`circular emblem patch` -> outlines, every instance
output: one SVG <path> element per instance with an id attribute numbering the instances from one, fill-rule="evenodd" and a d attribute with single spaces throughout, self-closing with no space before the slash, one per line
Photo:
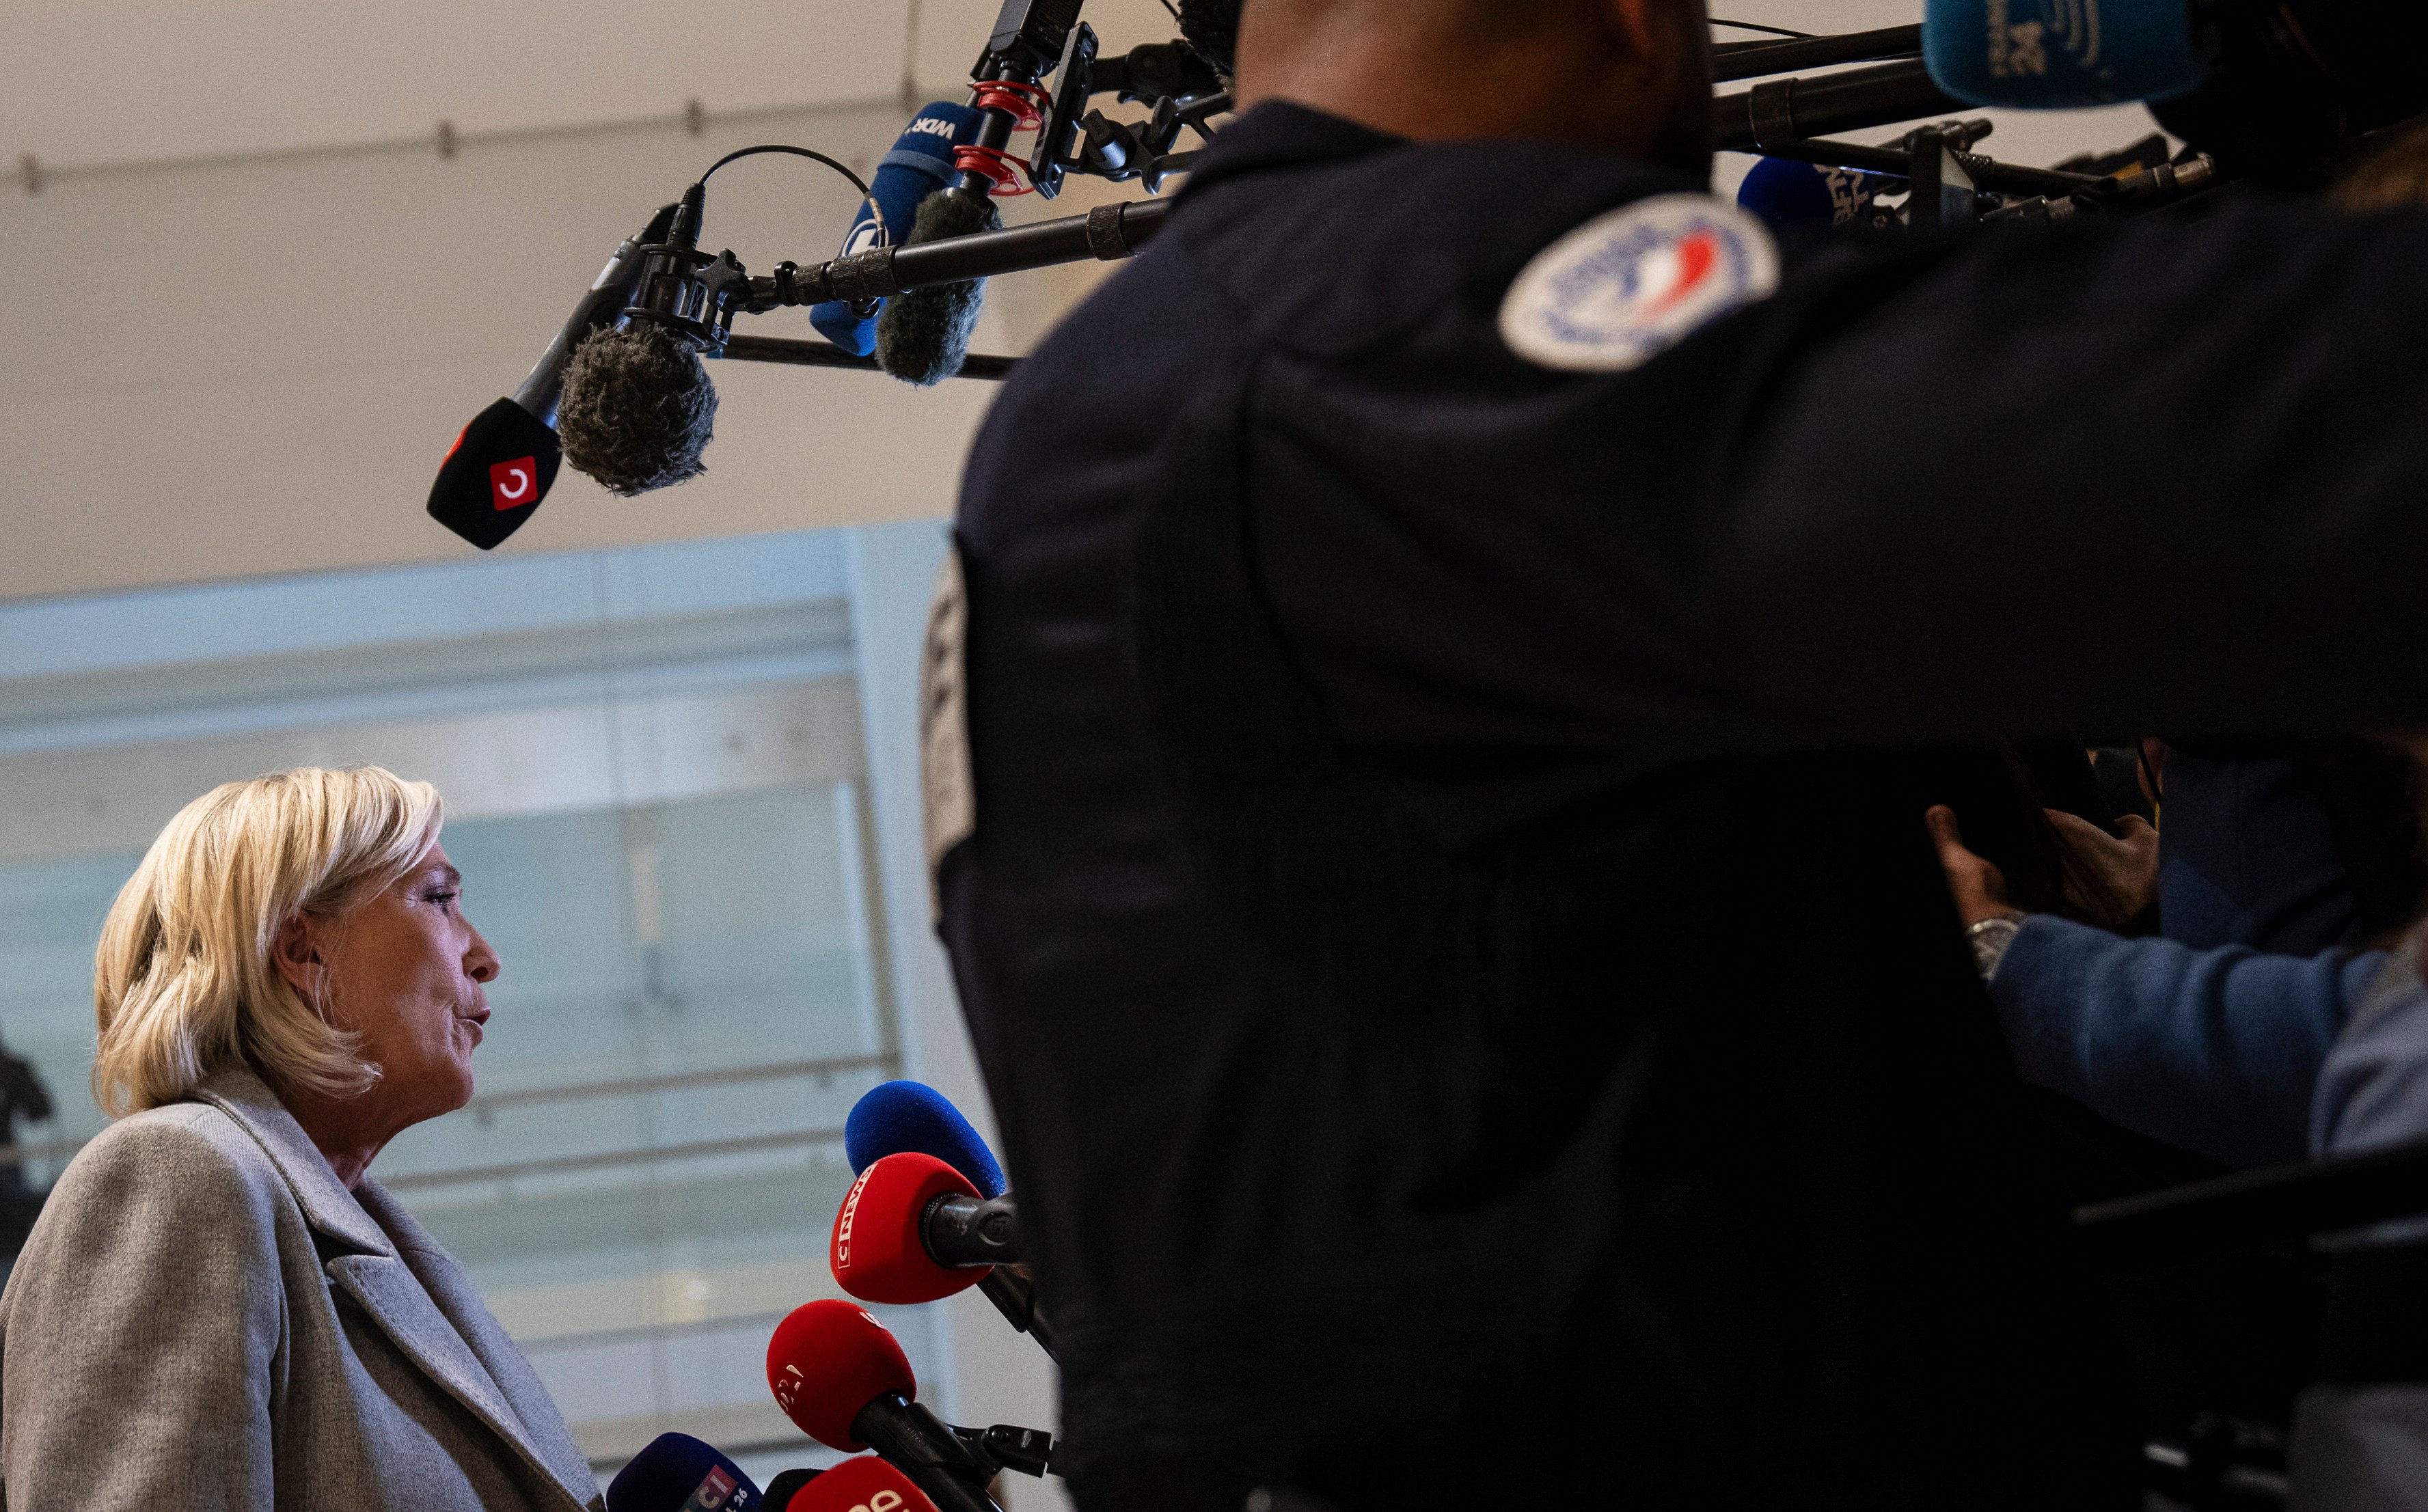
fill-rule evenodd
<path id="1" fill-rule="evenodd" d="M 1518 355 L 1544 368 L 1577 371 L 1617 371 L 1635 368 L 1724 314 L 1768 297 L 1778 288 L 1780 270 L 1777 249 L 1766 229 L 1753 216 L 1706 195 L 1675 194 L 1647 199 L 1603 215 L 1572 231 L 1537 255 L 1514 282 L 1501 307 L 1500 325 L 1504 341 Z"/>

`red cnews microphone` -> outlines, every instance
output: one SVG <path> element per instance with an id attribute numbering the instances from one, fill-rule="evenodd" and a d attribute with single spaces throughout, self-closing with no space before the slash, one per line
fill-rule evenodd
<path id="1" fill-rule="evenodd" d="M 933 1503 L 895 1468 L 873 1454 L 844 1460 L 809 1480 L 783 1506 L 773 1508 L 771 1512 L 938 1512 Z"/>
<path id="2" fill-rule="evenodd" d="M 976 1187 L 949 1163 L 925 1153 L 906 1152 L 887 1156 L 868 1165 L 851 1188 L 838 1214 L 830 1236 L 830 1265 L 835 1279 L 848 1294 L 864 1302 L 907 1306 L 940 1300 L 978 1283 L 989 1274 L 992 1266 L 941 1263 L 928 1239 L 930 1214 L 952 1198 L 974 1208 L 980 1201 Z"/>
<path id="3" fill-rule="evenodd" d="M 767 1353 L 767 1379 L 780 1408 L 802 1431 L 829 1447 L 853 1454 L 873 1447 L 943 1512 L 1002 1512 L 986 1493 L 991 1471 L 943 1422 L 916 1403 L 915 1376 L 897 1341 L 866 1309 L 840 1299 L 823 1299 L 796 1308 L 776 1329 Z"/>

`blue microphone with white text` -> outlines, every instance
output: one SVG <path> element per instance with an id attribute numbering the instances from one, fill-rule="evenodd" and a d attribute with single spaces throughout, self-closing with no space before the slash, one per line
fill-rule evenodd
<path id="1" fill-rule="evenodd" d="M 899 247 L 908 243 L 920 204 L 930 194 L 957 180 L 954 150 L 974 140 L 982 118 L 977 108 L 938 101 L 923 107 L 881 161 L 869 185 L 875 209 L 864 200 L 846 235 L 839 255 L 855 255 L 883 243 Z M 839 348 L 863 357 L 875 350 L 877 319 L 882 301 L 863 311 L 839 300 L 812 306 L 809 315 L 815 329 Z"/>

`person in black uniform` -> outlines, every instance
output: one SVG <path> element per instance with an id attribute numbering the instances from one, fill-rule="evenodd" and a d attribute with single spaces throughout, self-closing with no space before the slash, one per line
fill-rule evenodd
<path id="1" fill-rule="evenodd" d="M 2335 731 L 2420 718 L 2428 695 L 2375 669 L 2428 646 L 2427 215 L 2342 218 L 2313 203 L 2259 201 L 2110 229 L 1829 248 L 1784 265 L 1759 227 L 1709 198 L 1708 39 L 1698 0 L 1251 0 L 1237 67 L 1243 115 L 1209 146 L 1162 237 L 1044 341 L 1003 392 L 974 451 L 929 650 L 928 830 L 946 939 L 1062 1350 L 1066 1472 L 1083 1507 L 1236 1507 L 1254 1486 L 1291 1484 L 1354 1509 L 1569 1494 L 1634 1506 L 2116 1507 L 2138 1504 L 2127 1388 L 1920 819 L 1947 772 L 1993 741 L 2125 729 Z"/>

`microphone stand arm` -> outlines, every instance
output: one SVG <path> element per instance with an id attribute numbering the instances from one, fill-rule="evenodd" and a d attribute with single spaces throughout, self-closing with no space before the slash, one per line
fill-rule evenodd
<path id="1" fill-rule="evenodd" d="M 781 264 L 771 276 L 750 278 L 750 313 L 837 301 L 859 303 L 884 298 L 910 289 L 968 281 L 1089 260 L 1120 261 L 1134 255 L 1162 227 L 1173 202 L 1151 199 L 1103 205 L 1082 215 L 900 247 L 887 246 L 806 267 Z"/>
<path id="2" fill-rule="evenodd" d="M 1116 261 L 1130 257 L 1160 230 L 1172 208 L 1172 201 L 1146 200 L 1100 206 L 1086 214 L 905 247 L 884 247 L 804 268 L 781 264 L 772 276 L 750 276 L 743 311 L 756 313 L 839 299 L 861 301 L 886 297 L 909 289 L 1091 260 Z M 881 370 L 874 358 L 853 355 L 827 342 L 735 335 L 702 354 L 729 359 L 874 371 Z M 1017 358 L 972 354 L 957 376 L 1001 381 L 1016 367 Z"/>

